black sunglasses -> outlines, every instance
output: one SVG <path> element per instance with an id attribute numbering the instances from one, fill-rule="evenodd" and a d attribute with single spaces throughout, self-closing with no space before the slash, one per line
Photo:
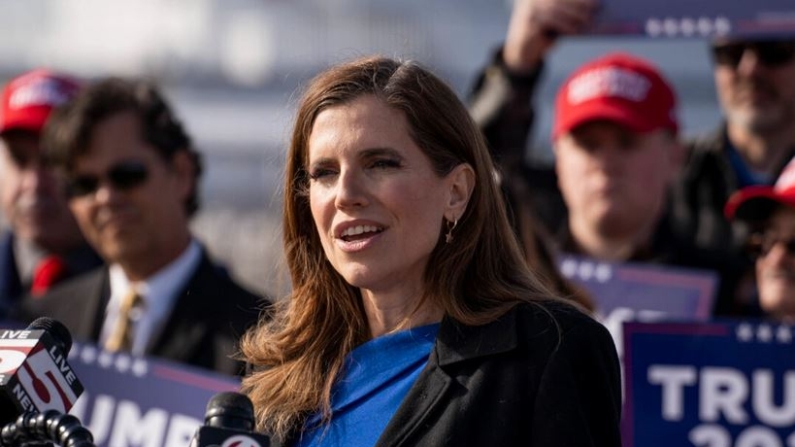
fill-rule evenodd
<path id="1" fill-rule="evenodd" d="M 107 181 L 108 184 L 119 191 L 126 191 L 138 186 L 145 182 L 148 177 L 148 169 L 143 163 L 135 161 L 127 161 L 116 164 L 109 169 L 103 177 L 99 177 L 95 175 L 78 175 L 70 178 L 67 184 L 67 192 L 70 197 L 81 197 L 95 193 L 98 189 L 102 181 Z"/>
<path id="2" fill-rule="evenodd" d="M 795 237 L 787 238 L 783 238 L 771 233 L 756 233 L 751 234 L 747 242 L 747 248 L 749 252 L 754 258 L 766 256 L 776 244 L 782 244 L 788 255 L 795 256 Z"/>
<path id="3" fill-rule="evenodd" d="M 745 52 L 749 49 L 755 53 L 760 63 L 768 67 L 778 67 L 787 64 L 795 59 L 795 40 L 771 40 L 769 41 L 759 41 L 733 42 L 722 44 L 712 45 L 712 52 L 714 60 L 717 64 L 736 68 L 739 64 Z"/>

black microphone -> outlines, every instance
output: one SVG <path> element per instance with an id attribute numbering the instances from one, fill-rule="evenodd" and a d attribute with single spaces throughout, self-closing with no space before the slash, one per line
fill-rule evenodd
<path id="1" fill-rule="evenodd" d="M 198 429 L 190 445 L 192 447 L 208 447 L 212 446 L 227 447 L 270 447 L 270 442 L 267 436 L 254 432 L 254 412 L 253 405 L 248 397 L 242 394 L 234 392 L 223 392 L 215 395 L 208 401 L 205 417 L 205 424 Z"/>
<path id="2" fill-rule="evenodd" d="M 55 410 L 47 410 L 41 413 L 26 412 L 19 416 L 15 422 L 7 424 L 0 431 L 0 447 L 51 447 L 53 442 L 60 446 L 67 447 L 96 447 L 93 441 L 93 436 L 89 430 L 81 425 L 80 421 L 72 415 L 61 413 Z"/>
<path id="3" fill-rule="evenodd" d="M 72 345 L 71 335 L 65 326 L 52 318 L 42 317 L 34 321 L 25 329 L 0 329 L 0 426 L 16 420 L 21 414 L 31 412 L 35 413 L 51 410 L 66 414 L 84 390 L 82 385 L 67 362 L 66 357 Z"/>

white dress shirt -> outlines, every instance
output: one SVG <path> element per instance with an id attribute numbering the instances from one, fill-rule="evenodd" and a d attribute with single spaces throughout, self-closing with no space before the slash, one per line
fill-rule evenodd
<path id="1" fill-rule="evenodd" d="M 180 256 L 162 269 L 143 281 L 131 282 L 118 264 L 109 266 L 110 296 L 100 337 L 100 345 L 104 346 L 117 324 L 120 317 L 120 308 L 124 298 L 132 287 L 142 296 L 145 305 L 131 316 L 134 332 L 132 353 L 136 355 L 144 355 L 162 331 L 178 298 L 178 294 L 186 284 L 199 264 L 201 257 L 201 249 L 197 240 L 193 240 Z"/>

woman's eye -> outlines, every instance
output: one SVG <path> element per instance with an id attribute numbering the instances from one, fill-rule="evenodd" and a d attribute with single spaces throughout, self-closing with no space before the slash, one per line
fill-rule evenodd
<path id="1" fill-rule="evenodd" d="M 312 170 L 309 174 L 310 179 L 314 180 L 318 180 L 335 174 L 334 170 L 323 168 L 317 168 Z"/>
<path id="2" fill-rule="evenodd" d="M 395 168 L 400 167 L 400 161 L 392 159 L 381 159 L 374 161 L 371 165 L 371 167 L 381 169 L 391 168 Z"/>

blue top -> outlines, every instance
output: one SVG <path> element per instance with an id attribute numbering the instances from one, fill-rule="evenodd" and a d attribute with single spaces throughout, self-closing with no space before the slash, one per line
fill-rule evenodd
<path id="1" fill-rule="evenodd" d="M 754 185 L 771 185 L 774 179 L 769 175 L 752 170 L 743 159 L 733 144 L 727 139 L 727 146 L 730 164 L 737 177 L 739 186 L 741 188 Z"/>
<path id="2" fill-rule="evenodd" d="M 439 329 L 439 322 L 379 337 L 356 348 L 347 356 L 344 372 L 332 391 L 331 403 L 332 415 L 330 424 L 318 426 L 320 416 L 316 415 L 310 418 L 301 438 L 296 443 L 296 447 L 342 446 L 374 446 L 389 421 L 427 363 Z"/>

